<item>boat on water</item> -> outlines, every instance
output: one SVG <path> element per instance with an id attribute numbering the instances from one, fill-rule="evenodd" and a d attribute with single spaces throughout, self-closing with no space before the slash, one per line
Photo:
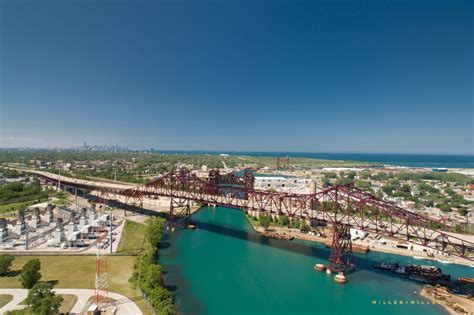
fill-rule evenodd
<path id="1" fill-rule="evenodd" d="M 458 283 L 472 285 L 474 286 L 474 278 L 463 277 L 459 277 L 457 280 Z"/>
<path id="2" fill-rule="evenodd" d="M 405 275 L 406 273 L 405 267 L 403 266 L 399 266 L 398 268 L 394 270 L 395 273 Z"/>
<path id="3" fill-rule="evenodd" d="M 439 259 L 438 262 L 444 264 L 452 264 L 453 262 L 449 260 Z"/>
<path id="4" fill-rule="evenodd" d="M 413 256 L 413 259 L 420 260 L 425 259 L 425 257 L 419 256 Z"/>
<path id="5" fill-rule="evenodd" d="M 400 267 L 398 263 L 392 263 L 383 262 L 375 264 L 372 266 L 376 269 L 386 270 L 390 271 L 394 271 Z"/>
<path id="6" fill-rule="evenodd" d="M 450 282 L 450 275 L 443 274 L 441 269 L 439 267 L 422 265 L 417 265 L 413 264 L 404 266 L 402 266 L 397 263 L 385 262 L 374 264 L 374 268 L 395 273 L 396 274 L 407 277 L 409 279 L 414 281 L 432 284 L 446 284 Z"/>
<path id="7" fill-rule="evenodd" d="M 419 265 L 409 265 L 405 267 L 405 269 L 407 274 L 415 274 L 419 275 L 432 277 L 436 277 L 449 280 L 450 276 L 451 275 L 444 275 L 442 272 L 441 268 L 433 266 Z"/>
<path id="8" fill-rule="evenodd" d="M 408 279 L 415 281 L 429 284 L 432 283 L 431 279 L 423 276 L 414 274 L 410 274 L 409 276 L 408 274 Z"/>

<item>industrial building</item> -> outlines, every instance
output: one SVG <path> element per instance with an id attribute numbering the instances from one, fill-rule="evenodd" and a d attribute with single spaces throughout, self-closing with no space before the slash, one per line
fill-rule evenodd
<path id="1" fill-rule="evenodd" d="M 42 210 L 38 207 L 22 212 L 14 219 L 0 218 L 0 250 L 46 250 L 69 249 L 80 250 L 88 247 L 94 244 L 97 237 L 99 225 L 101 226 L 101 233 L 107 234 L 121 223 L 108 213 L 100 213 L 94 203 L 87 208 L 75 209 L 64 206 L 56 206 L 52 204 L 48 204 Z"/>

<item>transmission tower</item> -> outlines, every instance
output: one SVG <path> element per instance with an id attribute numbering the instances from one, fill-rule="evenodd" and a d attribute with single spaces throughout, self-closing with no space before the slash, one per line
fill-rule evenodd
<path id="1" fill-rule="evenodd" d="M 98 224 L 97 249 L 96 262 L 95 287 L 95 298 L 94 300 L 95 304 L 99 306 L 99 309 L 105 308 L 108 302 L 108 284 L 107 261 L 107 256 L 104 255 L 103 250 L 104 244 L 102 244 L 102 226 L 101 219 L 99 213 Z M 104 201 L 102 197 L 99 198 L 99 203 L 105 207 Z M 107 237 L 103 238 L 107 240 Z"/>

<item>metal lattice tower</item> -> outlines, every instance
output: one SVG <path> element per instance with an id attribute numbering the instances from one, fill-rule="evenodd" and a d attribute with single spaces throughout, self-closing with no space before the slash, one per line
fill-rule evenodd
<path id="1" fill-rule="evenodd" d="M 107 261 L 107 256 L 104 255 L 103 251 L 102 236 L 101 221 L 99 215 L 98 224 L 97 251 L 96 260 L 95 288 L 94 301 L 97 305 L 101 306 L 105 306 L 108 302 L 108 284 Z M 101 196 L 98 201 L 105 206 L 105 204 Z"/>
<path id="2" fill-rule="evenodd" d="M 350 226 L 343 224 L 335 224 L 334 228 L 331 254 L 329 260 L 329 268 L 331 271 L 344 272 L 350 271 L 354 268 L 354 264 L 350 231 Z"/>

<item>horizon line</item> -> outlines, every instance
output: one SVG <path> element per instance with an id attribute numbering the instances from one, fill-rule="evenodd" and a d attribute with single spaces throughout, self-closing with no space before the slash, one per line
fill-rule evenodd
<path id="1" fill-rule="evenodd" d="M 214 153 L 218 154 L 233 153 L 266 153 L 275 154 L 280 153 L 284 154 L 288 153 L 293 154 L 360 154 L 362 155 L 367 154 L 390 155 L 409 155 L 432 156 L 453 156 L 474 157 L 474 153 L 427 153 L 395 152 L 358 152 L 336 151 L 328 152 L 330 151 L 323 151 L 319 152 L 311 151 L 273 151 L 239 150 L 219 150 L 211 149 L 213 150 L 181 149 L 156 149 L 151 147 L 149 148 L 138 148 L 140 149 L 127 148 L 131 151 L 149 151 L 152 149 L 156 152 L 179 152 L 184 153 L 188 152 L 203 153 Z M 83 149 L 83 147 L 80 146 L 76 147 L 6 147 L 0 147 L 0 150 L 72 150 L 76 150 Z M 103 145 L 91 145 L 94 146 L 115 146 L 108 144 Z M 125 145 L 119 145 L 119 147 L 129 147 Z"/>

